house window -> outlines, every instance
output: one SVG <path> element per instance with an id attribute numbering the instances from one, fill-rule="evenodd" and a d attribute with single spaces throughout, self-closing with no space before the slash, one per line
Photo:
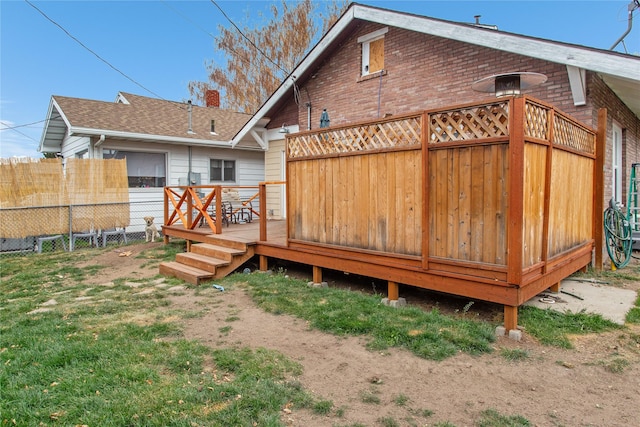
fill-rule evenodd
<path id="1" fill-rule="evenodd" d="M 165 153 L 153 153 L 126 151 L 111 149 L 105 149 L 103 152 L 103 159 L 126 159 L 127 164 L 128 184 L 129 188 L 141 188 L 164 187 L 166 184 L 166 157 Z"/>
<path id="2" fill-rule="evenodd" d="M 384 28 L 358 38 L 358 41 L 361 45 L 361 55 L 362 59 L 361 72 L 362 77 L 384 70 L 384 35 L 388 32 L 388 28 Z"/>
<path id="3" fill-rule="evenodd" d="M 623 187 L 622 182 L 623 178 L 622 151 L 623 146 L 622 143 L 622 131 L 621 127 L 614 123 L 612 128 L 613 130 L 613 141 L 612 149 L 613 147 L 612 160 L 612 197 L 618 202 L 623 202 Z"/>
<path id="4" fill-rule="evenodd" d="M 210 181 L 212 182 L 216 181 L 221 182 L 235 182 L 236 169 L 235 160 L 210 159 Z"/>
<path id="5" fill-rule="evenodd" d="M 210 125 L 210 130 L 211 134 L 216 134 L 215 127 L 215 120 L 211 120 Z"/>
<path id="6" fill-rule="evenodd" d="M 89 158 L 89 154 L 88 149 L 86 149 L 81 151 L 80 151 L 75 154 L 75 158 L 80 159 L 87 159 Z"/>

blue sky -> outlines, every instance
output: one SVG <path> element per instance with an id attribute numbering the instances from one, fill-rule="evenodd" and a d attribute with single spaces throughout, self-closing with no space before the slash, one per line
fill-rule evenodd
<path id="1" fill-rule="evenodd" d="M 24 156 L 42 157 L 37 151 L 51 96 L 57 95 L 108 101 L 113 101 L 119 91 L 183 102 L 189 98 L 187 85 L 190 80 L 206 80 L 205 62 L 210 60 L 225 61 L 213 49 L 214 38 L 220 25 L 228 27 L 229 23 L 210 0 L 187 1 L 156 0 L 136 1 L 29 1 L 93 52 L 83 47 L 24 0 L 0 0 L 0 129 L 0 157 Z M 379 1 L 359 0 L 359 4 L 366 4 L 458 22 L 473 22 L 475 15 L 481 15 L 481 23 L 497 25 L 499 30 L 604 49 L 608 49 L 627 30 L 627 0 L 621 1 Z M 259 24 L 262 20 L 260 13 L 267 13 L 271 1 L 223 1 L 217 3 L 241 27 Z M 625 38 L 627 52 L 640 55 L 640 10 L 635 10 L 633 31 Z M 621 43 L 615 50 L 625 52 Z M 99 59 L 96 54 L 107 61 L 111 66 Z"/>

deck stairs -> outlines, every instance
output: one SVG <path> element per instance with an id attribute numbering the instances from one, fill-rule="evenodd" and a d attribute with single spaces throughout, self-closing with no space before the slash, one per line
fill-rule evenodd
<path id="1" fill-rule="evenodd" d="M 162 262 L 159 267 L 160 274 L 175 277 L 195 285 L 199 285 L 203 282 L 222 278 L 230 274 L 254 256 L 254 245 L 240 241 L 211 237 L 206 243 L 193 243 L 189 252 L 177 254 L 175 261 Z"/>

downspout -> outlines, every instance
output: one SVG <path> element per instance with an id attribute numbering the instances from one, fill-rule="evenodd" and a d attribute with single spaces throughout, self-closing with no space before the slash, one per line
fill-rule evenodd
<path id="1" fill-rule="evenodd" d="M 640 0 L 632 0 L 628 6 L 628 27 L 625 33 L 613 44 L 609 50 L 613 50 L 631 31 L 632 27 L 633 15 L 634 10 L 640 7 Z M 626 53 L 626 46 L 625 51 Z"/>
<path id="2" fill-rule="evenodd" d="M 102 144 L 105 140 L 105 136 L 103 133 L 95 143 L 94 142 L 93 149 L 92 158 L 98 158 L 97 155 L 97 151 Z M 102 158 L 102 156 L 98 157 L 101 158 Z"/>
<path id="3" fill-rule="evenodd" d="M 192 185 L 192 146 L 188 146 L 188 181 L 187 185 L 190 186 Z"/>

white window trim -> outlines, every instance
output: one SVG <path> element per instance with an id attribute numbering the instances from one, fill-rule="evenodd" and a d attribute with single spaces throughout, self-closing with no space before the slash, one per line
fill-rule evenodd
<path id="1" fill-rule="evenodd" d="M 102 152 L 100 158 L 104 160 L 104 151 L 111 150 L 146 154 L 144 153 L 155 154 L 163 154 L 165 159 L 165 166 L 164 164 L 165 172 L 165 186 L 170 186 L 170 172 L 171 156 L 171 152 L 169 151 L 158 149 L 137 149 L 133 147 L 123 146 L 102 146 Z M 141 190 L 145 191 L 162 189 L 164 187 L 129 187 L 129 191 L 136 190 Z"/>
<path id="2" fill-rule="evenodd" d="M 209 161 L 209 183 L 218 183 L 223 184 L 238 183 L 238 159 L 223 158 L 217 157 L 215 158 L 210 156 Z M 211 161 L 216 160 L 223 162 L 222 167 L 222 180 L 212 180 L 211 173 Z M 234 162 L 234 181 L 224 181 L 224 162 Z"/>
<path id="3" fill-rule="evenodd" d="M 385 28 L 378 30 L 368 34 L 362 36 L 357 39 L 358 44 L 359 43 L 370 42 L 383 36 L 388 32 L 388 27 L 385 27 Z"/>
<path id="4" fill-rule="evenodd" d="M 625 203 L 622 199 L 623 195 L 623 188 L 622 183 L 623 177 L 622 152 L 623 148 L 622 139 L 622 130 L 621 126 L 614 122 L 612 126 L 612 196 L 618 203 Z"/>
<path id="5" fill-rule="evenodd" d="M 357 39 L 358 43 L 362 44 L 362 52 L 361 75 L 366 76 L 370 74 L 369 69 L 368 70 L 370 57 L 369 56 L 369 47 L 371 42 L 384 38 L 384 36 L 388 31 L 388 27 L 386 27 L 368 34 L 362 36 Z M 379 70 L 375 72 L 382 71 Z"/>

